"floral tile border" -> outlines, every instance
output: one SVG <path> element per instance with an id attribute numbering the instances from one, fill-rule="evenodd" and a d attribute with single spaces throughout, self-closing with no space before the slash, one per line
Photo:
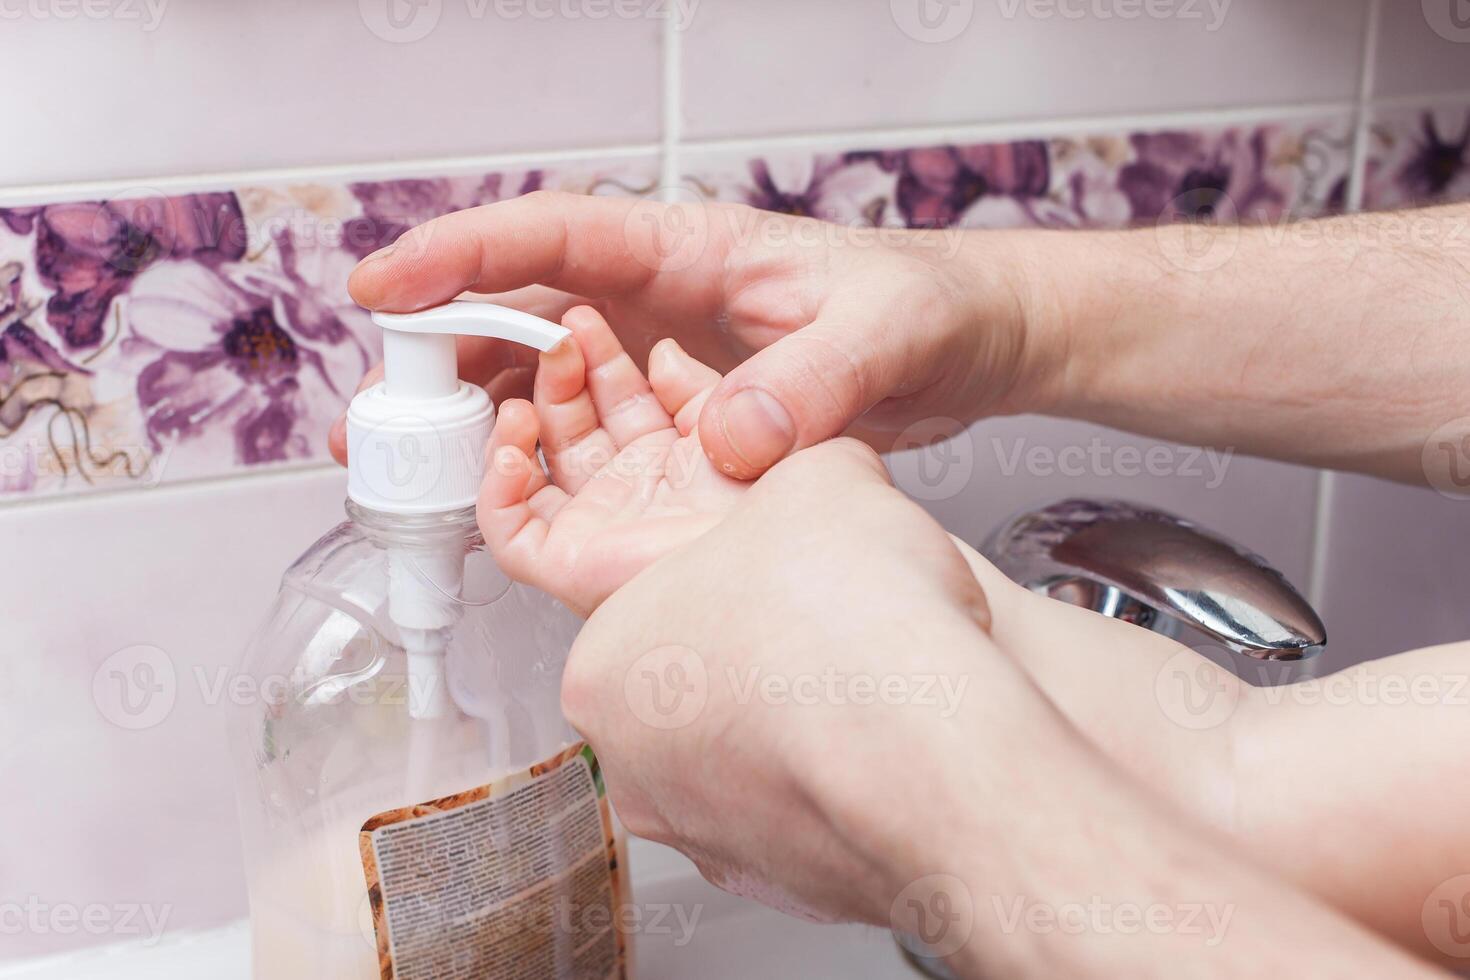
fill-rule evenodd
<path id="1" fill-rule="evenodd" d="M 1113 228 L 1185 217 L 1266 221 L 1336 212 L 1343 208 L 1351 162 L 1352 120 L 1340 117 L 1203 130 L 1121 133 L 985 144 L 835 152 L 785 151 L 757 157 L 716 153 L 696 159 L 686 170 L 686 185 L 706 197 L 863 226 L 1008 228 L 1012 227 Z"/>
<path id="2" fill-rule="evenodd" d="M 1470 105 L 1379 109 L 1371 122 L 1364 188 L 1364 207 L 1376 210 L 1470 199 Z"/>
<path id="3" fill-rule="evenodd" d="M 346 295 L 346 277 L 357 260 L 421 221 L 447 212 L 515 196 L 543 187 L 599 194 L 644 193 L 657 182 L 657 160 L 651 157 L 603 163 L 556 164 L 534 169 L 415 179 L 249 186 L 215 192 L 0 208 L 0 498 L 158 484 L 254 467 L 324 460 L 326 431 L 380 351 L 376 329 Z"/>

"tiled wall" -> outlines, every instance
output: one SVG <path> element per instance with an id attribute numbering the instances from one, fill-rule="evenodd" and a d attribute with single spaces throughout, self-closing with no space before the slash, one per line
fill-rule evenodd
<path id="1" fill-rule="evenodd" d="M 967 226 L 1115 226 L 1231 206 L 1250 219 L 1470 197 L 1470 34 L 1431 0 L 1181 0 L 1161 5 L 992 0 L 920 7 L 920 0 L 658 0 L 390 5 L 342 0 L 199 4 L 119 2 L 84 8 L 43 2 L 0 22 L 0 53 L 9 78 L 0 189 L 0 771 L 9 805 L 0 842 L 0 908 L 148 905 L 177 932 L 240 915 L 243 897 L 216 686 L 289 561 L 338 516 L 344 478 L 325 459 L 324 434 L 376 345 L 342 288 L 352 261 L 415 220 L 544 185 L 605 194 L 699 194 L 851 222 Z M 1452 586 L 1470 571 L 1470 526 L 1454 502 L 1420 491 L 1266 462 L 1205 455 L 1087 426 L 1025 417 L 978 424 L 964 439 L 959 482 L 931 485 L 910 456 L 892 461 L 899 480 L 956 531 L 975 541 L 1010 512 L 1072 494 L 1109 494 L 1158 503 L 1226 532 L 1265 554 L 1321 602 L 1334 642 L 1328 665 L 1470 634 L 1470 616 Z M 0 927 L 0 960 L 129 938 L 114 914 L 100 927 Z M 147 703 L 150 725 L 125 710 Z"/>

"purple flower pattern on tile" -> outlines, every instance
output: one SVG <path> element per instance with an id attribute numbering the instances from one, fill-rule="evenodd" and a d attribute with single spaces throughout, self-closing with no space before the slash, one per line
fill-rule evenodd
<path id="1" fill-rule="evenodd" d="M 136 394 L 150 448 L 157 453 L 167 443 L 204 439 L 221 432 L 231 443 L 230 457 L 243 465 L 312 458 L 314 444 L 346 400 L 370 362 L 367 348 L 339 317 L 320 308 L 308 285 L 288 263 L 275 270 L 238 263 L 210 270 L 199 263 L 178 262 L 161 265 L 139 278 L 125 307 L 125 352 L 141 366 L 136 378 Z"/>
<path id="2" fill-rule="evenodd" d="M 754 160 L 749 164 L 749 185 L 741 189 L 744 202 L 763 210 L 799 216 L 809 216 L 842 224 L 883 225 L 896 223 L 887 210 L 888 202 L 876 196 L 864 196 L 884 178 L 885 161 L 857 156 L 789 156 Z"/>
<path id="3" fill-rule="evenodd" d="M 1372 125 L 1364 195 L 1365 207 L 1377 209 L 1450 202 L 1470 199 L 1470 105 L 1432 109 L 1410 109 L 1381 113 Z"/>
<path id="4" fill-rule="evenodd" d="M 113 201 L 68 203 L 0 213 L 11 230 L 35 233 L 35 267 L 42 282 L 53 291 L 46 302 L 46 319 L 69 350 L 96 347 L 103 339 L 103 321 L 113 300 L 125 291 L 135 276 L 155 262 L 167 259 L 190 259 L 208 264 L 240 259 L 246 246 L 244 219 L 234 195 L 219 193 L 168 198 L 153 197 Z"/>
<path id="5" fill-rule="evenodd" d="M 423 179 L 252 186 L 212 193 L 0 208 L 0 493 L 63 493 L 118 480 L 137 485 L 230 472 L 234 468 L 325 458 L 325 433 L 379 350 L 377 332 L 346 292 L 347 277 L 358 259 L 428 218 L 547 187 L 590 193 L 639 193 L 652 188 L 658 170 L 652 158 Z"/>
<path id="6" fill-rule="evenodd" d="M 1106 135 L 962 146 L 948 145 L 895 150 L 773 154 L 753 160 L 709 155 L 688 179 L 690 184 L 710 197 L 853 224 L 920 228 L 1119 227 L 1168 220 L 1275 220 L 1341 209 L 1350 157 L 1350 121 L 1343 118 L 1217 130 Z M 806 186 L 774 183 L 768 176 L 778 170 L 814 174 Z"/>
<path id="7" fill-rule="evenodd" d="M 532 192 L 543 187 L 544 175 L 539 169 L 518 174 L 491 174 L 481 176 L 358 182 L 347 185 L 362 207 L 362 216 L 349 220 L 344 228 L 344 246 L 359 258 L 391 243 L 410 228 L 441 215 Z"/>
<path id="8" fill-rule="evenodd" d="M 898 208 L 908 226 L 919 228 L 942 228 L 962 225 L 969 210 L 989 200 L 1004 199 L 1019 202 L 1044 198 L 1050 190 L 1050 157 L 1047 144 L 1038 140 L 964 147 L 944 146 L 910 150 L 896 155 L 899 178 L 895 191 Z"/>

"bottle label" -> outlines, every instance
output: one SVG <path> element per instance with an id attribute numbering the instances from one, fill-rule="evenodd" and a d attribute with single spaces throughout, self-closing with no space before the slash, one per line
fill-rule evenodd
<path id="1" fill-rule="evenodd" d="M 549 978 L 622 978 L 626 977 L 626 935 L 618 929 L 620 907 L 627 899 L 600 769 L 591 749 L 580 742 L 529 769 L 466 792 L 377 815 L 364 823 L 359 836 L 382 980 L 417 980 L 493 977 L 503 980 L 545 980 Z"/>

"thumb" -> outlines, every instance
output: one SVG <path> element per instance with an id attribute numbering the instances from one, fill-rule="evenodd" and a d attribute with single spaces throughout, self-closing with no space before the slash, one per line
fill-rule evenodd
<path id="1" fill-rule="evenodd" d="M 857 417 L 888 394 L 882 352 L 853 327 L 818 321 L 784 337 L 752 356 L 728 375 L 709 397 L 698 420 L 701 444 L 718 470 L 739 479 L 754 479 L 790 453 L 841 434 Z"/>

